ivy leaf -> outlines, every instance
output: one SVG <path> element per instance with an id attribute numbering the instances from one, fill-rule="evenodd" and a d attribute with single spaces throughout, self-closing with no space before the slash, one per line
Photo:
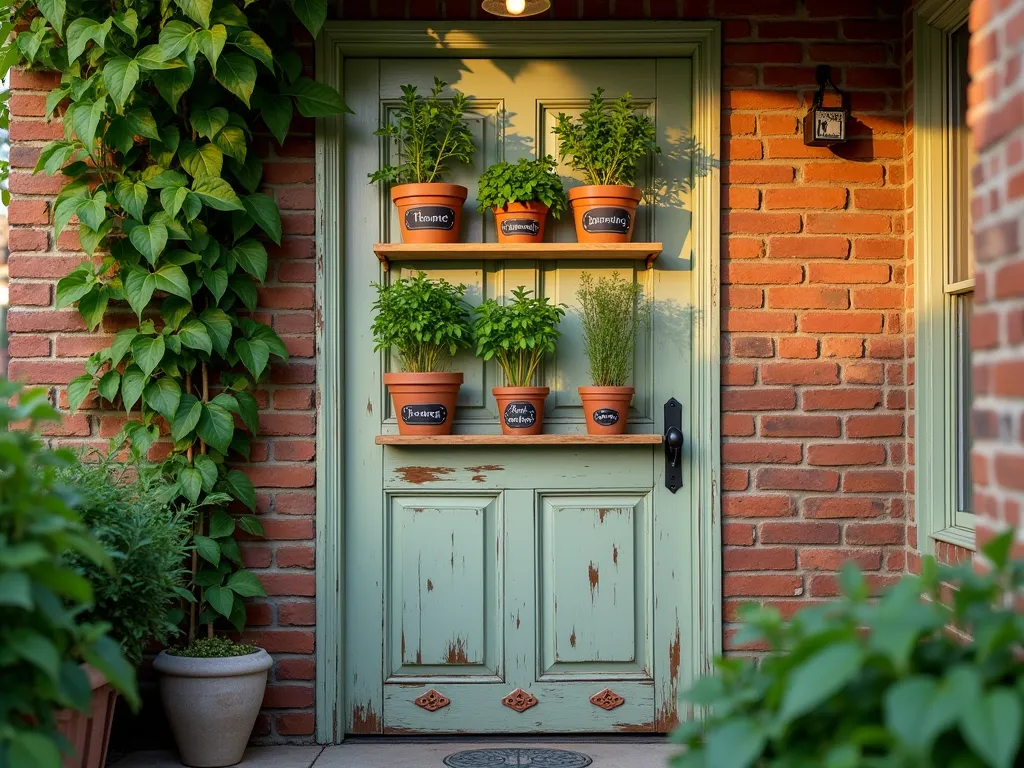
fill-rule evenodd
<path id="1" fill-rule="evenodd" d="M 162 224 L 138 225 L 130 230 L 129 237 L 131 242 L 147 260 L 151 264 L 155 264 L 159 256 L 166 246 L 168 238 L 168 231 Z"/>
<path id="2" fill-rule="evenodd" d="M 225 482 L 229 492 L 233 497 L 247 506 L 250 510 L 255 510 L 256 504 L 256 497 L 254 487 L 250 479 L 245 473 L 238 470 L 230 470 L 225 477 Z"/>
<path id="3" fill-rule="evenodd" d="M 151 300 L 155 287 L 150 275 L 145 269 L 131 268 L 124 280 L 124 294 L 132 309 L 139 318 Z"/>
<path id="4" fill-rule="evenodd" d="M 266 594 L 262 584 L 255 574 L 248 570 L 242 570 L 234 571 L 226 583 L 226 587 L 241 597 L 248 597 L 265 596 Z"/>
<path id="5" fill-rule="evenodd" d="M 106 108 L 106 97 L 102 96 L 95 101 L 80 101 L 71 107 L 71 127 L 74 134 L 85 144 L 87 148 L 91 148 L 95 140 L 99 124 Z"/>
<path id="6" fill-rule="evenodd" d="M 128 214 L 141 223 L 144 218 L 144 209 L 148 199 L 148 191 L 146 185 L 141 182 L 133 182 L 123 178 L 115 187 L 114 195 L 116 200 Z"/>
<path id="7" fill-rule="evenodd" d="M 63 36 L 63 28 L 66 11 L 66 4 L 65 0 L 39 0 L 36 4 L 39 10 L 45 18 L 57 32 L 59 36 Z"/>
<path id="8" fill-rule="evenodd" d="M 67 391 L 70 409 L 74 413 L 88 396 L 93 388 L 93 376 L 86 374 L 74 378 L 68 385 Z"/>
<path id="9" fill-rule="evenodd" d="M 232 334 L 232 327 L 229 316 L 222 310 L 218 308 L 210 308 L 201 312 L 200 319 L 205 325 L 211 340 L 213 348 L 220 355 L 225 355 L 229 346 Z"/>
<path id="10" fill-rule="evenodd" d="M 267 195 L 260 193 L 253 193 L 243 198 L 242 202 L 248 214 L 273 242 L 280 244 L 282 234 L 280 212 L 276 202 Z"/>
<path id="11" fill-rule="evenodd" d="M 90 331 L 94 331 L 103 319 L 110 297 L 109 290 L 105 287 L 101 287 L 80 298 L 78 305 L 78 310 Z"/>
<path id="12" fill-rule="evenodd" d="M 146 47 L 136 55 L 135 60 L 141 69 L 149 71 L 155 71 L 176 69 L 185 67 L 185 63 L 177 59 L 170 59 L 166 57 L 158 44 L 154 44 Z"/>
<path id="13" fill-rule="evenodd" d="M 202 490 L 202 477 L 199 471 L 191 466 L 181 470 L 178 477 L 183 492 L 190 502 L 196 503 Z M 220 549 L 218 543 L 206 537 L 195 536 L 195 540 L 198 553 L 215 566 L 219 564 Z M 208 555 L 213 553 L 211 545 L 216 548 L 216 560 L 211 559 Z M 205 538 L 207 542 L 200 543 L 201 538 Z"/>
<path id="14" fill-rule="evenodd" d="M 183 174 L 170 170 L 162 169 L 157 166 L 150 166 L 143 174 L 143 181 L 148 188 L 153 189 L 162 189 L 170 186 L 175 187 L 185 186 L 187 183 L 187 179 Z M 151 172 L 150 169 L 154 169 L 156 172 Z"/>
<path id="15" fill-rule="evenodd" d="M 245 210 L 237 195 L 229 183 L 225 179 L 208 177 L 193 180 L 191 191 L 204 203 L 211 208 L 222 211 Z"/>
<path id="16" fill-rule="evenodd" d="M 233 592 L 224 587 L 217 586 L 209 588 L 204 591 L 204 597 L 212 608 L 220 615 L 226 617 L 230 616 L 236 599 Z"/>
<path id="17" fill-rule="evenodd" d="M 101 378 L 97 386 L 97 390 L 100 396 L 109 401 L 113 401 L 120 390 L 121 374 L 115 370 L 110 370 Z"/>
<path id="18" fill-rule="evenodd" d="M 166 213 L 171 217 L 175 217 L 181 209 L 183 204 L 189 193 L 187 189 L 183 187 L 167 187 L 161 190 L 160 197 L 161 205 Z"/>
<path id="19" fill-rule="evenodd" d="M 155 289 L 178 296 L 187 300 L 191 300 L 191 293 L 187 277 L 184 272 L 179 266 L 172 264 L 166 264 L 151 275 Z"/>
<path id="20" fill-rule="evenodd" d="M 239 391 L 234 394 L 239 407 L 239 414 L 243 423 L 251 433 L 257 434 L 259 430 L 258 417 L 258 404 L 254 396 L 245 391 Z"/>
<path id="21" fill-rule="evenodd" d="M 169 105 L 172 109 L 176 109 L 181 97 L 187 93 L 192 84 L 194 77 L 194 73 L 188 67 L 155 72 L 152 77 L 153 82 L 161 96 Z"/>
<path id="22" fill-rule="evenodd" d="M 122 403 L 126 412 L 130 412 L 141 397 L 148 378 L 141 370 L 138 366 L 133 364 L 127 367 L 122 377 L 121 391 Z"/>
<path id="23" fill-rule="evenodd" d="M 292 0 L 292 9 L 296 16 L 314 38 L 317 36 L 327 17 L 327 0 Z"/>
<path id="24" fill-rule="evenodd" d="M 231 536 L 235 530 L 235 523 L 233 519 L 227 512 L 222 509 L 218 509 L 210 516 L 209 531 L 209 536 L 220 539 Z"/>
<path id="25" fill-rule="evenodd" d="M 202 270 L 202 279 L 204 284 L 218 303 L 226 291 L 228 286 L 228 276 L 226 270 L 222 269 L 216 269 L 212 270 Z"/>
<path id="26" fill-rule="evenodd" d="M 76 151 L 75 147 L 67 142 L 55 141 L 46 146 L 41 152 L 33 172 L 37 173 L 43 169 L 47 175 L 54 175 L 73 157 Z M 56 93 L 63 98 L 64 91 L 56 90 L 50 93 Z"/>
<path id="27" fill-rule="evenodd" d="M 118 13 L 113 16 L 113 24 L 132 37 L 133 42 L 137 43 L 138 16 L 134 9 L 130 8 L 121 13 Z"/>
<path id="28" fill-rule="evenodd" d="M 173 20 L 166 23 L 159 33 L 159 50 L 166 59 L 173 59 L 186 49 L 193 40 L 198 30 L 194 27 L 179 20 Z"/>
<path id="29" fill-rule="evenodd" d="M 207 454 L 198 454 L 194 459 L 193 464 L 200 473 L 202 480 L 202 488 L 208 492 L 212 491 L 215 484 L 218 478 L 219 472 L 216 464 Z"/>
<path id="30" fill-rule="evenodd" d="M 255 311 L 258 298 L 257 291 L 250 278 L 246 275 L 232 275 L 229 279 L 229 286 L 238 298 L 249 311 Z"/>
<path id="31" fill-rule="evenodd" d="M 223 165 L 223 153 L 214 143 L 206 143 L 199 147 L 191 142 L 183 142 L 179 151 L 182 167 L 192 178 L 221 177 Z"/>
<path id="32" fill-rule="evenodd" d="M 272 73 L 274 73 L 273 55 L 271 49 L 261 37 L 252 31 L 246 30 L 239 33 L 233 41 L 233 44 L 243 52 L 260 62 Z"/>
<path id="33" fill-rule="evenodd" d="M 241 267 L 248 273 L 261 282 L 265 281 L 268 265 L 268 257 L 265 247 L 255 239 L 246 239 L 237 244 L 230 252 Z"/>
<path id="34" fill-rule="evenodd" d="M 196 36 L 196 40 L 199 50 L 207 59 L 210 63 L 212 71 L 216 74 L 217 68 L 217 62 L 224 48 L 227 38 L 227 31 L 223 24 L 215 24 L 208 30 L 202 30 Z"/>
<path id="35" fill-rule="evenodd" d="M 221 406 L 211 403 L 207 403 L 202 405 L 202 410 L 197 427 L 198 434 L 201 439 L 220 453 L 227 453 L 234 431 L 234 421 L 230 413 Z"/>
<path id="36" fill-rule="evenodd" d="M 150 110 L 145 107 L 136 107 L 128 112 L 126 116 L 128 127 L 135 133 L 147 138 L 160 141 L 161 137 L 155 120 Z"/>
<path id="37" fill-rule="evenodd" d="M 106 193 L 99 189 L 93 197 L 88 200 L 84 201 L 78 210 L 79 219 L 85 224 L 94 230 L 99 230 L 106 217 L 106 213 L 105 208 L 107 200 Z"/>
<path id="38" fill-rule="evenodd" d="M 175 0 L 175 4 L 189 17 L 198 23 L 204 28 L 209 28 L 210 24 L 210 15 L 212 10 L 213 4 L 212 0 Z"/>
<path id="39" fill-rule="evenodd" d="M 214 139 L 215 143 L 225 154 L 239 162 L 244 162 L 247 151 L 247 145 L 245 133 L 241 127 L 229 124 L 222 129 Z"/>
<path id="40" fill-rule="evenodd" d="M 165 343 L 162 334 L 154 337 L 139 335 L 132 341 L 131 350 L 134 360 L 145 376 L 150 376 L 163 359 L 165 352 Z"/>
<path id="41" fill-rule="evenodd" d="M 140 69 L 138 63 L 127 57 L 122 56 L 113 58 L 103 67 L 103 80 L 112 99 L 118 107 L 123 107 L 137 84 L 140 76 Z"/>
<path id="42" fill-rule="evenodd" d="M 84 251 L 91 257 L 112 228 L 113 224 L 113 220 L 107 219 L 101 223 L 99 229 L 94 230 L 83 224 L 79 230 L 79 240 Z"/>
<path id="43" fill-rule="evenodd" d="M 215 107 L 208 110 L 194 110 L 190 118 L 190 123 L 199 136 L 211 139 L 227 124 L 229 115 L 227 109 L 220 107 Z"/>
<path id="44" fill-rule="evenodd" d="M 108 18 L 102 25 L 91 18 L 81 17 L 71 22 L 66 33 L 67 52 L 69 64 L 74 63 L 83 52 L 91 40 L 101 47 L 104 45 L 106 36 L 111 27 L 112 19 Z"/>
<path id="45" fill-rule="evenodd" d="M 156 411 L 170 423 L 173 419 L 178 409 L 182 394 L 181 390 L 175 379 L 166 376 L 149 383 L 144 389 L 143 396 L 144 402 L 151 408 Z"/>
<path id="46" fill-rule="evenodd" d="M 171 423 L 172 440 L 180 441 L 195 429 L 198 424 L 202 410 L 202 404 L 195 396 L 186 393 L 182 395 L 177 410 Z"/>
<path id="47" fill-rule="evenodd" d="M 259 108 L 262 119 L 279 144 L 283 146 L 288 133 L 293 115 L 292 100 L 285 97 L 269 95 L 262 100 Z"/>
<path id="48" fill-rule="evenodd" d="M 107 145 L 113 147 L 123 154 L 131 150 L 134 145 L 134 136 L 125 118 L 118 116 L 114 116 L 110 121 L 104 134 L 104 138 Z"/>
<path id="49" fill-rule="evenodd" d="M 248 107 L 255 84 L 257 75 L 255 64 L 251 58 L 242 53 L 231 52 L 223 55 L 220 62 L 216 76 L 217 81 L 229 91 L 236 96 Z"/>
<path id="50" fill-rule="evenodd" d="M 255 192 L 259 186 L 263 172 L 262 164 L 255 154 L 251 153 L 247 155 L 245 163 L 241 164 L 231 159 L 228 160 L 228 167 L 238 180 L 241 185 L 250 193 Z"/>
<path id="51" fill-rule="evenodd" d="M 340 95 L 334 88 L 305 77 L 300 77 L 290 86 L 288 93 L 294 97 L 296 107 L 301 114 L 306 117 L 323 117 L 330 116 L 340 113 L 352 113 L 343 101 Z"/>
<path id="52" fill-rule="evenodd" d="M 258 340 L 248 340 L 243 338 L 235 340 L 234 349 L 243 364 L 255 379 L 259 378 L 266 368 L 269 361 L 270 351 L 269 347 L 265 342 Z"/>
<path id="53" fill-rule="evenodd" d="M 139 332 L 133 328 L 129 328 L 118 332 L 115 336 L 114 340 L 110 348 L 110 364 L 115 367 L 119 365 L 130 347 L 131 342 Z"/>
<path id="54" fill-rule="evenodd" d="M 178 337 L 183 345 L 192 349 L 200 350 L 208 354 L 212 351 L 212 342 L 205 325 L 199 319 L 192 319 L 183 325 L 178 333 Z"/>
<path id="55" fill-rule="evenodd" d="M 87 294 L 91 292 L 96 281 L 91 262 L 87 261 L 77 266 L 72 272 L 58 281 L 56 292 L 56 309 L 60 309 L 74 303 Z"/>

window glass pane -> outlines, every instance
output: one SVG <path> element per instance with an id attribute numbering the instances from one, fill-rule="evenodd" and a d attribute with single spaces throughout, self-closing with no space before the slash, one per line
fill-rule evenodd
<path id="1" fill-rule="evenodd" d="M 971 316 L 973 308 L 973 295 L 969 293 L 953 297 L 956 322 L 955 355 L 955 379 L 956 481 L 957 511 L 971 513 L 973 498 L 971 467 L 971 451 L 970 418 L 972 395 L 971 378 L 970 327 Z"/>
<path id="2" fill-rule="evenodd" d="M 951 34 L 950 40 L 948 80 L 949 84 L 950 128 L 950 187 L 952 195 L 950 214 L 950 260 L 948 281 L 954 283 L 974 277 L 974 257 L 970 218 L 971 169 L 974 163 L 973 151 L 967 124 L 968 55 L 969 33 L 965 23 Z"/>

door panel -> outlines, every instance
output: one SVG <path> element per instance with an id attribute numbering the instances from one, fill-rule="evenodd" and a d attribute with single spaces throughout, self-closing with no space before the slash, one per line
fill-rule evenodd
<path id="1" fill-rule="evenodd" d="M 653 446 L 376 447 L 374 436 L 398 431 L 381 374 L 395 367 L 390 356 L 373 353 L 369 327 L 373 296 L 368 283 L 414 274 L 418 270 L 467 286 L 467 301 L 473 306 L 492 296 L 500 301 L 521 284 L 568 307 L 557 352 L 545 364 L 539 379 L 552 389 L 547 403 L 546 432 L 579 433 L 586 431 L 577 386 L 590 382 L 575 298 L 583 271 L 601 277 L 616 272 L 642 286 L 653 307 L 652 323 L 636 345 L 630 432 L 663 432 L 662 405 L 670 396 L 689 403 L 691 314 L 688 193 L 692 167 L 684 145 L 691 124 L 689 60 L 381 60 L 359 59 L 346 62 L 346 99 L 356 112 L 345 122 L 346 394 L 346 694 L 350 733 L 656 731 L 673 725 L 682 646 L 681 617 L 689 615 L 692 586 L 688 497 L 663 488 L 663 451 Z M 395 262 L 385 274 L 371 252 L 374 241 L 399 241 L 397 218 L 385 190 L 366 186 L 366 175 L 394 150 L 372 133 L 397 102 L 405 82 L 428 90 L 436 74 L 469 96 L 477 152 L 472 168 L 456 168 L 451 180 L 469 187 L 463 235 L 468 241 L 494 241 L 493 216 L 476 212 L 477 178 L 491 162 L 558 152 L 552 129 L 557 112 L 581 112 L 593 88 L 603 86 L 611 97 L 630 90 L 638 108 L 655 118 L 664 153 L 644 169 L 640 182 L 654 191 L 638 212 L 635 240 L 663 240 L 666 249 L 651 271 L 626 262 L 508 260 L 503 262 Z M 455 431 L 496 434 L 501 430 L 491 388 L 501 383 L 498 368 L 466 351 L 452 365 L 465 373 Z M 575 241 L 569 216 L 552 225 L 549 240 Z M 520 713 L 502 702 L 519 689 L 537 702 Z M 415 702 L 433 690 L 447 698 L 447 705 L 432 712 Z M 683 430 L 689 444 L 691 414 L 684 414 Z M 581 183 L 561 165 L 567 185 Z"/>

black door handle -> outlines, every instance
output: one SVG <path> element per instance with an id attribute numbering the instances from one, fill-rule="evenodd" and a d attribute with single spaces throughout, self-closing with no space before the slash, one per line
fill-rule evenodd
<path id="1" fill-rule="evenodd" d="M 665 462 L 665 485 L 674 494 L 682 485 L 682 451 L 684 439 L 682 429 L 682 406 L 675 398 L 671 398 L 664 404 L 664 421 L 666 429 L 664 434 Z"/>

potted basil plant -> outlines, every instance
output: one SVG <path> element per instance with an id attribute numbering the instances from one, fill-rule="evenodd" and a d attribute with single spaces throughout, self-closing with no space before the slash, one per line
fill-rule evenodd
<path id="1" fill-rule="evenodd" d="M 475 309 L 476 319 L 473 330 L 477 343 L 477 354 L 485 360 L 497 359 L 508 386 L 492 388 L 500 414 L 502 433 L 508 435 L 533 435 L 542 433 L 545 400 L 550 391 L 548 387 L 533 386 L 533 380 L 544 357 L 553 352 L 560 334 L 557 327 L 565 313 L 561 306 L 550 304 L 547 297 L 531 297 L 532 292 L 520 286 L 512 292 L 512 301 L 504 304 L 488 299 Z"/>
<path id="2" fill-rule="evenodd" d="M 604 90 L 598 87 L 592 95 L 587 109 L 575 120 L 563 113 L 558 114 L 554 132 L 559 140 L 560 158 L 570 158 L 571 169 L 583 173 L 587 183 L 570 189 L 568 195 L 572 209 L 578 242 L 617 243 L 630 242 L 635 224 L 635 213 L 642 196 L 642 189 L 634 185 L 641 163 L 652 153 L 661 152 L 656 142 L 656 127 L 652 118 L 636 113 L 629 92 L 608 103 L 603 97 Z"/>
<path id="3" fill-rule="evenodd" d="M 555 171 L 555 162 L 551 155 L 535 160 L 520 158 L 516 163 L 500 162 L 489 167 L 480 178 L 478 194 L 478 211 L 483 213 L 490 208 L 495 216 L 498 243 L 543 243 L 546 219 L 549 212 L 556 220 L 567 207 L 567 200 L 560 177 Z"/>
<path id="4" fill-rule="evenodd" d="M 602 277 L 595 281 L 590 273 L 582 273 L 576 297 L 579 303 L 578 313 L 583 329 L 584 349 L 588 359 L 591 385 L 578 387 L 583 406 L 588 434 L 623 434 L 626 429 L 629 407 L 636 389 L 627 385 L 632 372 L 636 340 L 641 329 L 649 322 L 650 304 L 645 300 L 643 287 L 638 283 L 620 278 L 619 272 L 613 272 L 610 278 Z"/>
<path id="5" fill-rule="evenodd" d="M 403 243 L 459 243 L 462 208 L 468 195 L 467 187 L 444 182 L 451 162 L 469 164 L 475 151 L 472 134 L 464 116 L 468 103 L 467 96 L 456 91 L 452 99 L 442 99 L 441 95 L 448 84 L 436 77 L 429 97 L 421 97 L 416 86 L 403 84 L 401 103 L 375 134 L 393 139 L 396 146 L 396 162 L 385 166 L 370 175 L 371 182 L 387 182 L 392 184 L 390 195 L 398 210 Z"/>
<path id="6" fill-rule="evenodd" d="M 419 435 L 442 435 L 451 433 L 459 388 L 463 381 L 463 373 L 450 371 L 451 360 L 460 348 L 468 348 L 471 343 L 470 320 L 464 298 L 466 286 L 452 284 L 442 279 L 432 280 L 420 271 L 415 277 L 399 279 L 389 284 L 372 284 L 377 292 L 372 330 L 376 351 L 395 351 L 402 371 L 385 373 L 383 379 L 391 394 L 400 434 Z"/>

